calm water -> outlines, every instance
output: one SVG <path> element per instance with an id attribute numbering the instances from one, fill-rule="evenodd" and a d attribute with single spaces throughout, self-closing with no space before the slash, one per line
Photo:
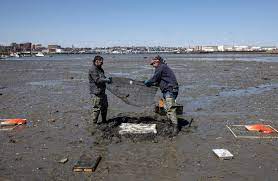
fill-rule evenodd
<path id="1" fill-rule="evenodd" d="M 167 60 L 188 60 L 193 61 L 191 60 L 202 61 L 247 61 L 268 62 L 278 62 L 278 55 L 274 55 L 254 54 L 159 54 Z M 7 60 L 77 60 L 92 59 L 92 57 L 96 56 L 93 54 L 89 55 L 83 54 L 79 55 L 57 55 L 49 56 L 47 55 L 43 57 L 30 57 L 10 58 L 5 59 Z M 119 55 L 113 55 L 109 54 L 111 55 L 101 55 L 106 59 L 111 59 L 115 60 L 119 59 L 124 60 L 134 60 L 147 59 L 151 57 L 155 56 L 155 54 L 141 54 Z"/>

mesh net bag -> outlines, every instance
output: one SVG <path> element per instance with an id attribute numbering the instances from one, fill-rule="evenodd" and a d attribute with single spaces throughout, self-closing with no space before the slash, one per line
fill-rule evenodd
<path id="1" fill-rule="evenodd" d="M 150 106 L 154 104 L 155 104 L 155 96 L 158 88 L 153 86 L 151 87 L 146 87 L 142 81 L 137 81 L 132 79 L 119 77 L 112 77 L 112 84 L 107 84 L 107 88 L 111 93 L 119 98 L 126 103 L 130 105 L 143 107 L 144 106 Z"/>

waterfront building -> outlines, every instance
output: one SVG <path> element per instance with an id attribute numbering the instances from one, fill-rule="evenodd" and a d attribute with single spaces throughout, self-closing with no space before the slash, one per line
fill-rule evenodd
<path id="1" fill-rule="evenodd" d="M 48 45 L 48 53 L 61 53 L 62 51 L 62 49 L 60 45 Z"/>
<path id="2" fill-rule="evenodd" d="M 271 51 L 276 50 L 276 46 L 265 46 L 260 48 L 264 51 Z"/>
<path id="3" fill-rule="evenodd" d="M 233 46 L 234 51 L 248 51 L 249 50 L 249 46 L 241 45 L 239 46 Z"/>
<path id="4" fill-rule="evenodd" d="M 218 51 L 218 46 L 201 46 L 201 51 L 208 52 L 214 52 Z"/>

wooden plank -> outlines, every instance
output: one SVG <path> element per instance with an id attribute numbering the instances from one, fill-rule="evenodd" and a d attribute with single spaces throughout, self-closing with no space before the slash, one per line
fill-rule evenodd
<path id="1" fill-rule="evenodd" d="M 236 139 L 237 137 L 237 136 L 233 131 L 227 124 L 226 126 L 231 132 L 234 136 Z"/>
<path id="2" fill-rule="evenodd" d="M 90 155 L 84 154 L 82 155 L 81 155 L 79 160 L 76 163 L 73 168 L 73 171 L 78 172 L 94 172 L 96 169 L 101 159 L 101 156 L 97 156 L 96 158 L 91 157 Z"/>
<path id="3" fill-rule="evenodd" d="M 0 131 L 10 131 L 14 129 L 19 126 L 21 125 L 15 125 L 13 126 L 0 126 Z"/>

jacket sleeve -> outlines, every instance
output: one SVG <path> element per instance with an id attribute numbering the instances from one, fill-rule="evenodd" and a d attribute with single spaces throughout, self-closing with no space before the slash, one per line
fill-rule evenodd
<path id="1" fill-rule="evenodd" d="M 105 83 L 106 81 L 106 77 L 104 77 L 100 76 L 97 72 L 90 69 L 89 72 L 89 83 L 98 83 L 96 84 L 101 83 Z"/>
<path id="2" fill-rule="evenodd" d="M 148 80 L 150 83 L 154 84 L 155 83 L 159 83 L 161 79 L 162 74 L 162 70 L 163 69 L 160 68 L 156 69 L 156 70 L 152 78 Z"/>

